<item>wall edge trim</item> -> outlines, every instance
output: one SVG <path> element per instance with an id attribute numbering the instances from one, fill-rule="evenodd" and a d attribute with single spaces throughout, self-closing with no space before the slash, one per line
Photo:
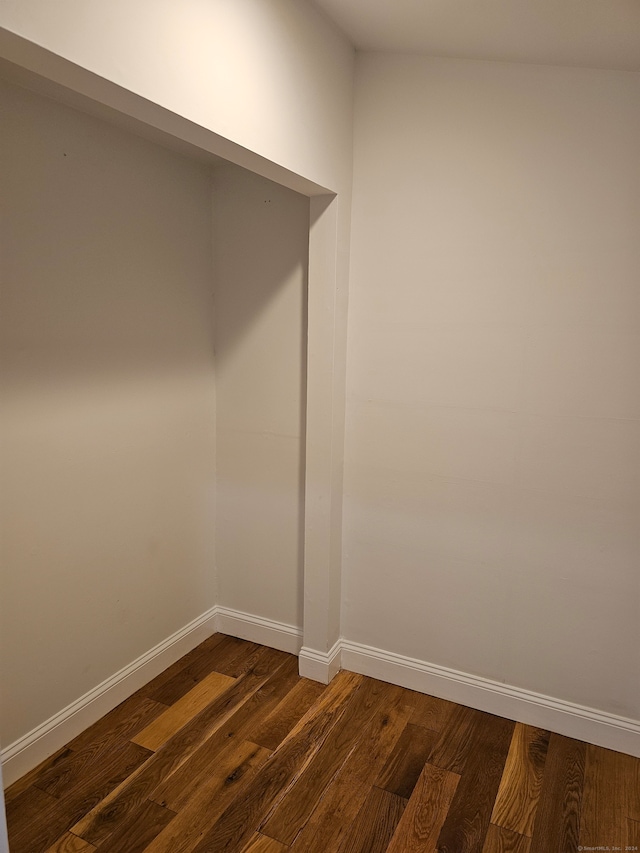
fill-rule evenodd
<path id="1" fill-rule="evenodd" d="M 263 645 L 296 655 L 300 653 L 302 642 L 302 629 L 289 624 L 280 622 L 218 605 L 215 609 L 217 620 L 216 625 L 219 632 Z"/>
<path id="2" fill-rule="evenodd" d="M 8 786 L 28 772 L 130 696 L 137 690 L 217 631 L 217 608 L 213 607 L 165 639 L 57 713 L 0 751 L 4 787 Z"/>
<path id="3" fill-rule="evenodd" d="M 328 684 L 342 667 L 342 655 L 343 645 L 341 640 L 337 640 L 328 652 L 324 652 L 308 647 L 302 647 L 299 654 L 299 673 L 302 677 Z"/>
<path id="4" fill-rule="evenodd" d="M 347 640 L 341 640 L 342 668 L 520 722 L 542 728 L 606 748 L 640 757 L 640 721 L 616 715 L 517 687 Z"/>

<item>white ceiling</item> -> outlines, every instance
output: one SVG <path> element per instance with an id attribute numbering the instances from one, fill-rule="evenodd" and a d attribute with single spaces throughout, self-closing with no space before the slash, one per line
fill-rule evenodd
<path id="1" fill-rule="evenodd" d="M 418 52 L 439 56 L 630 70 L 640 71 L 640 0 L 314 0 L 338 25 L 358 49 L 379 51 Z"/>

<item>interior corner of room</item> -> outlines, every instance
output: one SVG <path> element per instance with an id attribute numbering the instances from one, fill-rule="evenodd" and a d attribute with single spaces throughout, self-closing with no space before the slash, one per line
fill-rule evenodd
<path id="1" fill-rule="evenodd" d="M 640 756 L 640 206 L 640 81 L 637 71 L 359 51 L 310 2 L 170 3 L 149 20 L 123 3 L 94 4 L 76 28 L 77 2 L 0 4 L 2 478 L 0 738 L 7 785 L 216 630 L 299 654 L 301 674 L 327 682 L 340 667 Z"/>

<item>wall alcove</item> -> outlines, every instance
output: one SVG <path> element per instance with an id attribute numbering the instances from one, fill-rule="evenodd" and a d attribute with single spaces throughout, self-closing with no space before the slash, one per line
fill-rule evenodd
<path id="1" fill-rule="evenodd" d="M 12 698 L 3 715 L 4 781 L 10 783 L 145 681 L 216 628 L 300 653 L 301 672 L 326 681 L 336 667 L 331 652 L 339 633 L 339 546 L 334 519 L 340 516 L 344 377 L 344 304 L 337 285 L 337 195 L 119 87 L 33 47 L 39 62 L 2 60 L 3 102 L 12 125 L 5 213 L 11 212 L 7 237 L 14 291 L 7 290 L 6 335 L 7 375 L 10 484 L 6 508 L 10 538 L 7 565 L 26 547 L 26 571 L 14 576 L 2 625 L 4 647 L 17 653 L 5 656 L 4 695 Z M 27 603 L 37 575 L 44 595 Z M 107 645 L 99 639 L 104 631 L 117 640 Z"/>

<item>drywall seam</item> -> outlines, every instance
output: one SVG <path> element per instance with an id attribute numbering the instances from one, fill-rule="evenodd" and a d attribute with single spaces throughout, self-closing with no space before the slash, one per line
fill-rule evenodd
<path id="1" fill-rule="evenodd" d="M 342 640 L 341 645 L 342 667 L 351 671 L 527 724 L 539 727 L 606 748 L 640 757 L 640 722 L 505 684 L 350 641 Z"/>
<path id="2" fill-rule="evenodd" d="M 0 756 L 4 785 L 8 786 L 64 745 L 131 695 L 138 689 L 202 642 L 216 631 L 217 607 L 210 609 L 44 722 L 2 750 Z"/>

